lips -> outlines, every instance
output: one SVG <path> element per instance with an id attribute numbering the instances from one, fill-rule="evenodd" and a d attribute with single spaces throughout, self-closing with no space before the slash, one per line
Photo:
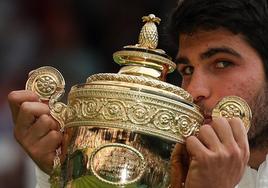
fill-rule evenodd
<path id="1" fill-rule="evenodd" d="M 207 108 L 203 105 L 200 104 L 200 111 L 202 114 L 204 118 L 203 124 L 210 124 L 212 121 L 212 109 L 208 108 Z"/>
<path id="2" fill-rule="evenodd" d="M 212 120 L 212 118 L 205 118 L 203 122 L 203 124 L 209 124 Z"/>
<path id="3" fill-rule="evenodd" d="M 210 115 L 204 115 L 204 119 L 203 124 L 207 124 L 211 123 L 212 119 L 212 116 Z"/>

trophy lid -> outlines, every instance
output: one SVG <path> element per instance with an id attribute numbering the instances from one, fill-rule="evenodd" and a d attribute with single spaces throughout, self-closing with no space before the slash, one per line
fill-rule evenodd
<path id="1" fill-rule="evenodd" d="M 166 74 L 175 70 L 176 64 L 172 62 L 171 58 L 166 54 L 164 50 L 160 49 L 157 49 L 158 41 L 158 33 L 156 25 L 160 23 L 160 18 L 154 16 L 154 14 L 150 14 L 150 15 L 142 17 L 143 22 L 145 23 L 140 32 L 138 44 L 125 46 L 121 51 L 115 52 L 113 56 L 115 61 L 116 62 L 121 65 L 126 65 L 127 67 L 122 68 L 119 73 L 132 74 L 148 76 L 159 79 L 164 81 Z M 134 65 L 136 68 L 135 70 L 133 67 Z M 150 68 L 151 70 L 147 69 Z"/>
<path id="2" fill-rule="evenodd" d="M 173 72 L 176 68 L 176 64 L 172 61 L 171 57 L 168 56 L 165 51 L 161 49 L 157 49 L 158 41 L 158 33 L 156 25 L 160 23 L 161 19 L 152 14 L 147 15 L 142 17 L 143 22 L 146 22 L 142 28 L 139 35 L 139 40 L 138 44 L 134 45 L 130 45 L 124 46 L 122 50 L 118 51 L 113 54 L 113 58 L 115 62 L 122 66 L 123 66 L 117 74 L 112 74 L 108 73 L 104 74 L 96 74 L 91 76 L 87 79 L 87 83 L 109 81 L 113 81 L 126 82 L 126 84 L 138 84 L 135 86 L 141 87 L 137 85 L 149 86 L 154 88 L 158 88 L 164 91 L 170 95 L 176 95 L 176 97 L 191 103 L 193 102 L 192 96 L 187 92 L 181 88 L 175 86 L 171 84 L 164 82 L 167 74 Z"/>

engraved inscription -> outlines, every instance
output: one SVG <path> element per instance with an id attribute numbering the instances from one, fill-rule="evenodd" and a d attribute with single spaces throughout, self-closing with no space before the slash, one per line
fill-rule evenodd
<path id="1" fill-rule="evenodd" d="M 134 148 L 123 144 L 106 144 L 97 149 L 92 155 L 90 161 L 91 165 L 91 169 L 94 175 L 102 181 L 109 184 L 118 185 L 125 185 L 134 183 L 138 181 L 142 176 L 144 172 L 145 168 L 145 162 L 143 157 L 141 153 Z"/>

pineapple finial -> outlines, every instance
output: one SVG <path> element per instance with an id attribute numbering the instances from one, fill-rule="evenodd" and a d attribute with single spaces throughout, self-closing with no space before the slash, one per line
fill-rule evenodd
<path id="1" fill-rule="evenodd" d="M 139 42 L 138 46 L 152 49 L 156 49 L 156 48 L 158 44 L 158 35 L 157 28 L 155 23 L 159 24 L 161 20 L 161 19 L 157 17 L 153 14 L 149 14 L 148 16 L 143 16 L 142 18 L 143 22 L 146 22 L 144 26 L 142 28 L 139 37 Z"/>

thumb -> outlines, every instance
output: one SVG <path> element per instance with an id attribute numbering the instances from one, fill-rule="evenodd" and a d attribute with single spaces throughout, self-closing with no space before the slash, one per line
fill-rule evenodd
<path id="1" fill-rule="evenodd" d="M 189 159 L 185 145 L 179 143 L 177 144 L 176 144 L 174 149 L 171 155 L 171 188 L 183 188 L 183 183 L 185 182 L 188 170 L 189 164 Z"/>

